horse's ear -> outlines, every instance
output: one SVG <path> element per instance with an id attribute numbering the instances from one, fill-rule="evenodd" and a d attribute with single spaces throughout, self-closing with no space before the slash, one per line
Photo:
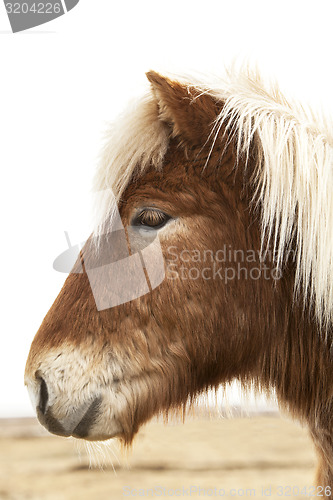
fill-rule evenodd
<path id="1" fill-rule="evenodd" d="M 153 91 L 156 97 L 159 109 L 160 119 L 165 122 L 170 126 L 173 137 L 178 137 L 184 142 L 200 145 L 205 143 L 211 132 L 215 120 L 220 110 L 217 102 L 210 96 L 198 90 L 194 87 L 172 80 L 153 71 L 145 73 L 152 86 Z"/>

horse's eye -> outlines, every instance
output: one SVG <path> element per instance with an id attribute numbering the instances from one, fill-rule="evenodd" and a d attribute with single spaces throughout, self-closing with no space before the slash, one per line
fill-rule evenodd
<path id="1" fill-rule="evenodd" d="M 163 227 L 171 218 L 170 216 L 158 209 L 152 208 L 144 208 L 138 213 L 132 221 L 132 226 L 137 226 L 145 228 L 159 229 Z"/>

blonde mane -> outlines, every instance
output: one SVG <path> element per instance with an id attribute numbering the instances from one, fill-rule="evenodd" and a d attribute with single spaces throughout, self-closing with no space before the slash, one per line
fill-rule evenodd
<path id="1" fill-rule="evenodd" d="M 332 323 L 333 315 L 333 148 L 332 123 L 321 114 L 315 114 L 312 110 L 284 97 L 275 84 L 264 82 L 257 72 L 244 71 L 228 71 L 226 77 L 215 84 L 189 83 L 189 85 L 221 102 L 221 111 L 212 128 L 211 136 L 203 139 L 212 140 L 213 145 L 222 128 L 229 137 L 236 140 L 239 163 L 246 162 L 250 154 L 256 158 L 255 193 L 255 203 L 260 207 L 262 224 L 262 245 L 272 245 L 278 266 L 282 266 L 292 245 L 297 244 L 295 291 L 297 295 L 302 290 L 305 300 L 313 304 L 318 321 L 326 330 Z M 159 118 L 157 101 L 151 91 L 127 110 L 111 128 L 108 133 L 100 164 L 95 178 L 94 189 L 105 193 L 104 199 L 99 201 L 97 220 L 97 233 L 102 230 L 103 223 L 113 210 L 112 200 L 108 194 L 108 188 L 112 189 L 118 199 L 133 177 L 141 175 L 151 163 L 158 169 L 163 167 L 163 161 L 168 145 L 170 132 L 167 125 Z"/>

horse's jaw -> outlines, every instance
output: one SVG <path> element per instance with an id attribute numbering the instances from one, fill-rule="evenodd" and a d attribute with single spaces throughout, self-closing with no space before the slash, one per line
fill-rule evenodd
<path id="1" fill-rule="evenodd" d="M 40 423 L 50 432 L 59 436 L 70 437 L 92 441 L 100 441 L 118 437 L 127 443 L 131 442 L 141 424 L 148 420 L 156 411 L 156 403 L 152 406 L 151 395 L 148 390 L 148 382 L 152 380 L 156 382 L 156 377 L 152 371 L 144 371 L 135 367 L 135 362 L 130 362 L 123 356 L 107 353 L 100 353 L 92 358 L 91 354 L 78 347 L 66 349 L 62 345 L 61 349 L 57 348 L 49 350 L 44 354 L 39 352 L 41 361 L 36 364 L 33 359 L 26 367 L 25 381 L 32 404 Z M 155 411 L 144 411 L 151 406 L 155 407 Z M 134 409 L 139 407 L 139 411 Z"/>

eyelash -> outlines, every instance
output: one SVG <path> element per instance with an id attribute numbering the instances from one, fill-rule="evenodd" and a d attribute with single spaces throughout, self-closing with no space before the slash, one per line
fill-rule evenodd
<path id="1" fill-rule="evenodd" d="M 153 229 L 159 229 L 163 227 L 171 218 L 170 216 L 161 211 L 157 209 L 151 208 L 144 208 L 136 215 L 132 222 L 132 226 L 143 227 L 147 227 Z"/>

